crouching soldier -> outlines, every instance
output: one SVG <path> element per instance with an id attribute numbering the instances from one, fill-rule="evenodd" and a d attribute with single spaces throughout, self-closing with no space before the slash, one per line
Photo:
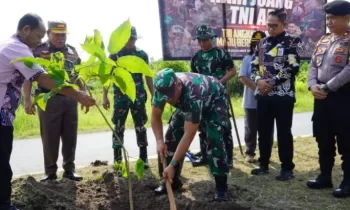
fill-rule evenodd
<path id="1" fill-rule="evenodd" d="M 228 201 L 227 176 L 229 170 L 224 138 L 224 132 L 229 126 L 228 103 L 226 99 L 226 89 L 219 80 L 213 77 L 194 73 L 176 73 L 171 69 L 164 69 L 158 73 L 154 81 L 154 87 L 155 91 L 152 103 L 152 117 L 151 121 L 152 127 L 157 143 L 157 150 L 162 161 L 166 161 L 167 165 L 163 172 L 163 178 L 170 181 L 174 189 L 179 188 L 183 185 L 178 175 L 186 152 L 194 138 L 198 129 L 200 123 L 205 126 L 206 134 L 205 142 L 209 165 L 211 172 L 215 178 L 216 186 L 215 200 L 220 201 Z M 166 136 L 164 143 L 161 117 L 166 102 L 182 111 L 178 116 L 173 115 L 170 124 L 177 125 L 174 129 L 182 133 L 181 138 L 174 138 Z M 164 183 L 158 188 L 167 191 Z"/>

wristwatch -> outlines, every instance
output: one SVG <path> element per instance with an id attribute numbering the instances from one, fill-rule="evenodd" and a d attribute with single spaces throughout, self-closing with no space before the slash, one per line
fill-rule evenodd
<path id="1" fill-rule="evenodd" d="M 328 93 L 330 90 L 328 86 L 326 85 L 328 84 L 323 84 L 322 87 L 323 90 Z"/>
<path id="2" fill-rule="evenodd" d="M 172 161 L 168 164 L 174 167 L 175 167 L 179 164 L 175 161 L 173 160 L 170 160 Z"/>

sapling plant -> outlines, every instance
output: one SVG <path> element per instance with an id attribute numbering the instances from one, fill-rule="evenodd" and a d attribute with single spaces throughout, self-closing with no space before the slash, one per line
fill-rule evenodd
<path id="1" fill-rule="evenodd" d="M 54 81 L 57 87 L 46 93 L 42 93 L 35 97 L 35 102 L 41 109 L 45 111 L 48 100 L 60 90 L 65 87 L 69 87 L 79 89 L 79 87 L 74 83 L 78 80 L 85 85 L 89 95 L 93 97 L 91 90 L 87 84 L 92 81 L 99 81 L 107 90 L 111 85 L 115 85 L 120 88 L 121 92 L 128 96 L 133 103 L 136 98 L 136 87 L 132 75 L 134 73 L 140 73 L 146 76 L 153 77 L 153 73 L 144 60 L 136 56 L 131 55 L 127 56 L 123 56 L 114 61 L 108 57 L 102 37 L 98 30 L 94 30 L 94 36 L 87 36 L 84 43 L 81 48 L 89 54 L 88 60 L 83 62 L 79 65 L 74 66 L 71 79 L 65 68 L 65 62 L 69 62 L 64 57 L 63 53 L 60 52 L 52 53 L 50 60 L 40 58 L 24 57 L 13 60 L 11 63 L 18 62 L 23 62 L 29 68 L 33 68 L 33 64 L 38 64 L 44 67 L 48 74 Z M 125 45 L 129 39 L 131 34 L 131 25 L 130 18 L 121 24 L 112 32 L 107 49 L 109 54 L 117 54 Z M 118 162 L 114 163 L 121 169 L 123 175 L 128 181 L 130 209 L 133 210 L 132 184 L 130 174 L 130 164 L 128 152 L 125 148 L 121 140 L 103 113 L 100 107 L 96 104 L 98 110 L 113 133 L 116 138 L 117 143 L 121 145 L 124 159 L 124 162 Z M 144 169 L 144 164 L 143 160 L 139 158 L 136 162 L 135 169 L 137 177 L 140 181 L 143 177 Z"/>

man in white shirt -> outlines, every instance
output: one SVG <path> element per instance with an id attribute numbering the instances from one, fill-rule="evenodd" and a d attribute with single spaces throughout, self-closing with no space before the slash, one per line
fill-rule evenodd
<path id="1" fill-rule="evenodd" d="M 10 64 L 12 60 L 22 57 L 34 57 L 31 49 L 36 47 L 41 43 L 41 39 L 45 36 L 46 30 L 41 17 L 35 14 L 25 14 L 20 20 L 18 24 L 17 33 L 8 39 L 0 43 L 0 137 L 1 135 L 0 145 L 0 210 L 17 210 L 11 203 L 11 193 L 12 189 L 11 185 L 12 175 L 13 175 L 10 164 L 10 158 L 12 150 L 13 140 L 13 122 L 15 118 L 15 112 L 21 102 L 21 90 L 25 79 L 32 81 L 36 81 L 41 85 L 49 89 L 57 87 L 55 83 L 45 71 L 38 65 L 34 65 L 32 70 L 25 66 L 23 62 L 17 62 Z M 82 92 L 69 88 L 64 88 L 58 93 L 73 97 L 87 109 L 91 106 L 95 105 L 95 100 Z"/>

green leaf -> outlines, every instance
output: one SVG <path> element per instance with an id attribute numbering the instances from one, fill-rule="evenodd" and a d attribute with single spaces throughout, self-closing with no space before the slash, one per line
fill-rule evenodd
<path id="1" fill-rule="evenodd" d="M 121 172 L 124 178 L 128 179 L 128 175 L 125 164 L 121 162 L 114 162 L 114 170 L 118 172 Z"/>
<path id="2" fill-rule="evenodd" d="M 98 30 L 94 30 L 94 42 L 97 46 L 101 47 L 102 50 L 105 50 L 103 42 L 103 40 L 99 31 Z"/>
<path id="3" fill-rule="evenodd" d="M 142 159 L 138 159 L 136 162 L 135 168 L 136 170 L 136 174 L 139 180 L 141 180 L 143 178 L 144 170 L 144 161 Z"/>
<path id="4" fill-rule="evenodd" d="M 82 49 L 89 53 L 90 54 L 98 58 L 99 58 L 100 61 L 104 61 L 106 58 L 106 54 L 103 49 L 98 46 L 99 45 L 89 43 L 85 43 L 81 45 Z"/>
<path id="5" fill-rule="evenodd" d="M 34 63 L 30 61 L 26 60 L 25 59 L 24 64 L 25 66 L 31 69 L 33 68 Z"/>
<path id="6" fill-rule="evenodd" d="M 116 67 L 117 65 L 115 61 L 109 58 L 108 57 L 105 61 L 105 63 L 107 63 L 108 64 Z"/>
<path id="7" fill-rule="evenodd" d="M 45 93 L 40 93 L 34 100 L 37 105 L 44 111 L 46 110 L 47 101 L 46 103 L 43 98 L 44 94 Z"/>
<path id="8" fill-rule="evenodd" d="M 121 67 L 125 69 L 131 73 L 141 73 L 145 75 L 145 76 L 154 77 L 154 75 L 152 71 L 144 60 L 136 56 L 130 55 L 126 56 L 123 56 L 117 59 L 117 66 Z"/>
<path id="9" fill-rule="evenodd" d="M 134 102 L 136 98 L 136 86 L 132 76 L 129 72 L 122 68 L 118 67 L 114 70 L 114 79 L 115 80 L 111 80 L 119 87 L 120 87 L 121 91 L 125 94 L 130 98 L 132 102 Z"/>
<path id="10" fill-rule="evenodd" d="M 89 43 L 93 44 L 94 42 L 94 37 L 90 36 L 86 36 L 84 43 Z"/>
<path id="11" fill-rule="evenodd" d="M 29 68 L 33 68 L 34 63 L 35 64 L 38 64 L 42 66 L 46 67 L 50 65 L 50 61 L 42 58 L 26 57 L 20 57 L 22 58 L 18 58 L 11 61 L 10 64 L 17 62 L 22 62 Z"/>
<path id="12" fill-rule="evenodd" d="M 118 28 L 113 31 L 110 37 L 109 43 L 108 50 L 110 54 L 117 54 L 125 45 L 128 41 L 131 35 L 131 26 L 130 19 L 124 21 Z"/>

